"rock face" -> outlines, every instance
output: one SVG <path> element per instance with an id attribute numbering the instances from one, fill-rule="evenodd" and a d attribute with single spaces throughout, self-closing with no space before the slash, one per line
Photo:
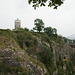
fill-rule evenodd
<path id="1" fill-rule="evenodd" d="M 42 47 L 44 45 L 48 46 L 49 47 L 52 48 L 54 54 L 55 63 L 56 61 L 59 58 L 60 55 L 62 57 L 62 60 L 64 59 L 65 56 L 67 58 L 67 61 L 71 60 L 71 56 L 74 53 L 75 49 L 71 48 L 71 46 L 67 43 L 65 43 L 63 38 L 60 40 L 61 43 L 55 42 L 53 39 L 51 44 L 48 43 L 48 42 L 43 41 L 41 42 L 41 40 L 40 40 L 40 43 L 39 42 L 37 42 L 38 45 L 40 45 L 39 47 L 36 47 L 39 48 L 39 50 L 42 50 L 43 48 Z M 40 49 L 40 46 L 41 46 L 42 49 Z M 42 38 L 41 38 L 42 39 Z M 41 45 L 40 44 L 41 44 Z"/>
<path id="2" fill-rule="evenodd" d="M 73 53 L 73 49 L 66 43 L 65 43 L 63 39 L 55 38 L 55 37 L 53 38 L 52 36 L 52 38 L 44 34 L 42 35 L 43 34 L 38 34 L 38 37 L 36 33 L 36 36 L 31 33 L 27 32 L 23 34 L 24 33 L 20 32 L 19 31 L 20 35 L 17 33 L 13 33 L 10 31 L 11 32 L 5 31 L 0 31 L 0 75 L 50 75 L 47 70 L 46 68 L 49 66 L 45 67 L 46 65 L 45 63 L 45 66 L 44 66 L 42 57 L 40 56 L 43 56 L 43 54 L 41 54 L 43 51 L 46 56 L 43 57 L 45 58 L 44 61 L 45 60 L 47 59 L 45 57 L 47 56 L 49 52 L 49 50 L 47 54 L 46 52 L 45 50 L 47 50 L 45 49 L 51 50 L 52 54 L 54 51 L 54 56 L 55 62 L 56 64 L 56 61 L 59 57 L 61 55 L 63 61 L 64 57 L 68 58 L 67 59 L 68 62 L 71 58 L 71 54 Z M 22 38 L 18 39 L 17 36 L 22 37 L 24 38 Z M 20 48 L 22 45 L 24 50 L 21 49 L 23 48 Z M 57 72 L 56 70 L 55 75 Z M 39 61 L 42 60 L 41 62 Z M 51 70 L 50 68 L 49 71 Z M 47 48 L 44 48 L 45 47 Z M 29 52 L 26 52 L 27 51 Z M 54 64 L 54 61 L 53 62 Z"/>
<path id="3" fill-rule="evenodd" d="M 65 45 L 65 43 L 62 45 L 58 43 L 53 42 L 52 45 L 53 51 L 55 55 L 55 62 L 57 58 L 58 60 L 59 56 L 61 56 L 63 60 L 65 56 L 66 57 L 68 62 L 71 58 L 72 52 L 73 54 L 73 49 L 69 46 L 70 45 L 66 43 Z"/>
<path id="4" fill-rule="evenodd" d="M 0 75 L 6 75 L 4 74 L 9 75 L 21 75 L 19 74 L 24 75 L 31 75 L 29 74 L 34 75 L 45 75 L 47 71 L 46 70 L 45 66 L 42 67 L 41 65 L 36 65 L 40 63 L 39 61 L 36 61 L 27 55 L 24 50 L 21 50 L 18 45 L 12 38 L 8 38 L 4 36 L 0 35 L 0 40 L 1 38 L 0 43 Z M 33 62 L 34 61 L 36 62 Z"/>
<path id="5" fill-rule="evenodd" d="M 61 56 L 63 61 L 64 57 L 68 58 L 67 59 L 67 61 L 71 60 L 71 57 L 75 50 L 75 49 L 71 48 L 71 46 L 67 43 L 65 43 L 63 37 L 60 41 L 60 44 L 59 42 L 55 42 L 53 39 L 51 44 L 45 41 L 43 41 L 41 42 L 40 40 L 42 46 L 45 45 L 51 48 L 52 48 L 54 55 L 54 57 L 55 63 L 56 61 L 59 57 L 60 56 Z M 41 48 L 41 50 L 42 50 L 42 49 Z"/>

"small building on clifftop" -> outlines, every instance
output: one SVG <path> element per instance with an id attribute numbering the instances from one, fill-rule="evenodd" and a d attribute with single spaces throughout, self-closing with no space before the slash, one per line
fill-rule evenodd
<path id="1" fill-rule="evenodd" d="M 18 30 L 16 29 L 21 28 L 21 20 L 19 20 L 18 17 L 16 21 L 15 19 L 15 30 Z"/>

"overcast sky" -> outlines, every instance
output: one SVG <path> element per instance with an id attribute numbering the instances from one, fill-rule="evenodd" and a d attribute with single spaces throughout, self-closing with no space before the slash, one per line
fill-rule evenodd
<path id="1" fill-rule="evenodd" d="M 45 24 L 45 27 L 49 27 L 50 26 L 57 29 L 59 35 L 60 34 L 63 36 L 69 36 L 73 34 L 75 34 L 75 0 L 65 0 L 64 4 L 62 5 L 56 10 L 53 9 L 48 7 L 44 7 L 38 8 L 35 10 L 34 9 L 31 5 L 28 4 L 28 0 L 0 0 L 0 29 L 14 29 L 14 19 L 15 21 L 18 17 L 21 21 L 21 27 L 25 28 L 26 27 L 30 29 L 32 29 L 34 26 L 34 20 L 37 18 L 42 19 Z"/>

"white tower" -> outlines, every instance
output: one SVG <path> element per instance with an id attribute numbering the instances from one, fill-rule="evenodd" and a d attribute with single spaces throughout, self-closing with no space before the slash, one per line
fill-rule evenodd
<path id="1" fill-rule="evenodd" d="M 16 30 L 21 27 L 21 20 L 18 19 L 18 17 L 16 21 L 15 19 L 15 30 Z"/>

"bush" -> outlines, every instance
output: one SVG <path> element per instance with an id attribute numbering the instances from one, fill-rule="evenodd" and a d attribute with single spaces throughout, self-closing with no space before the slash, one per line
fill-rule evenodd
<path id="1" fill-rule="evenodd" d="M 50 48 L 45 46 L 43 50 L 41 50 L 43 51 L 39 53 L 40 57 L 41 57 L 40 61 L 41 61 L 48 67 L 50 67 L 54 64 L 53 55 L 54 57 L 53 52 L 52 53 Z"/>

